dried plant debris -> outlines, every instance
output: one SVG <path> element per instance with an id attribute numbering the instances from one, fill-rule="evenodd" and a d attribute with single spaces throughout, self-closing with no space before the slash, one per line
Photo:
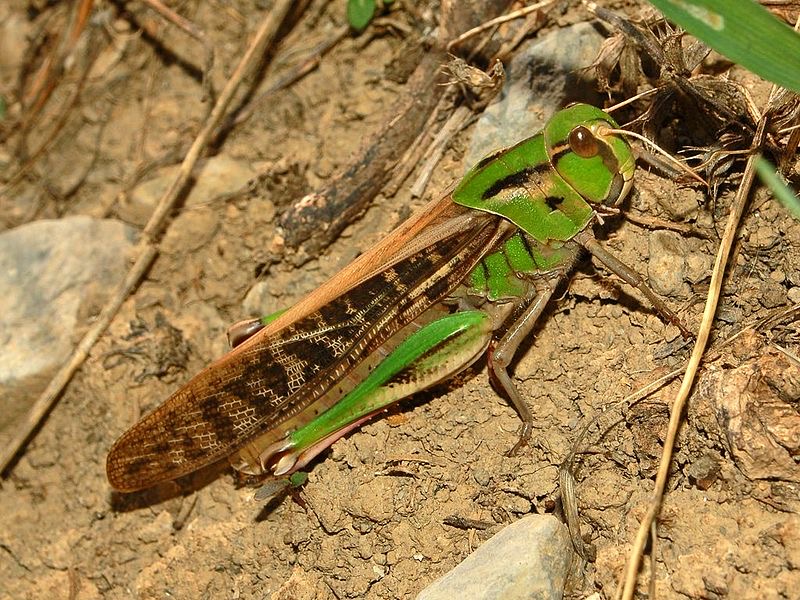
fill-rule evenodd
<path id="1" fill-rule="evenodd" d="M 744 89 L 738 84 L 706 74 L 697 74 L 696 71 L 711 52 L 708 47 L 667 22 L 657 13 L 651 12 L 639 21 L 634 21 L 599 7 L 595 13 L 619 32 L 605 45 L 598 60 L 597 71 L 600 83 L 609 91 L 622 91 L 632 97 L 642 83 L 648 83 L 659 89 L 657 104 L 689 103 L 701 108 L 701 125 L 712 130 L 731 121 L 745 127 L 752 127 L 754 119 L 749 110 Z M 651 117 L 641 121 L 652 122 Z M 658 114 L 668 112 L 662 109 Z"/>
<path id="2" fill-rule="evenodd" d="M 800 16 L 800 0 L 761 0 L 760 3 L 783 20 L 787 22 L 795 22 Z"/>
<path id="3" fill-rule="evenodd" d="M 453 56 L 445 68 L 450 77 L 447 84 L 458 86 L 469 106 L 475 109 L 484 107 L 490 103 L 502 88 L 505 80 L 505 73 L 502 63 L 496 59 L 486 71 L 470 65 L 463 59 Z"/>
<path id="4" fill-rule="evenodd" d="M 729 181 L 734 161 L 748 151 L 761 115 L 744 86 L 731 79 L 722 77 L 717 73 L 727 70 L 730 64 L 724 61 L 704 64 L 711 52 L 708 47 L 667 22 L 657 13 L 648 10 L 639 20 L 632 20 L 597 6 L 594 13 L 618 31 L 606 41 L 595 64 L 599 85 L 609 93 L 622 92 L 627 98 L 647 88 L 658 90 L 649 96 L 649 104 L 630 125 L 641 128 L 644 135 L 664 146 L 672 146 L 671 140 L 680 141 L 680 146 L 696 152 L 692 157 L 708 181 L 714 198 L 723 182 Z M 789 135 L 781 131 L 798 119 L 798 96 L 787 92 L 774 104 L 778 107 L 772 120 L 767 148 L 785 165 Z"/>
<path id="5" fill-rule="evenodd" d="M 800 483 L 800 364 L 792 352 L 775 341 L 767 343 L 763 335 L 750 331 L 739 337 L 727 352 L 708 366 L 705 375 L 701 378 L 689 417 L 700 429 L 716 435 L 719 447 L 729 455 L 742 473 L 750 480 L 780 480 Z"/>
<path id="6" fill-rule="evenodd" d="M 781 171 L 784 173 L 796 156 L 800 139 L 800 130 L 797 126 L 800 121 L 800 98 L 797 94 L 784 89 L 779 89 L 776 94 L 770 106 L 770 133 L 778 150 L 773 151 Z"/>

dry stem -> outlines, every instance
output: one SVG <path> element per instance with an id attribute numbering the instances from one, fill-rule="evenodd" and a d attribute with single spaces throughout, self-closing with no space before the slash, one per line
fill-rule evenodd
<path id="1" fill-rule="evenodd" d="M 86 358 L 94 344 L 110 323 L 124 301 L 137 286 L 158 252 L 157 238 L 182 191 L 188 182 L 195 164 L 211 138 L 213 132 L 222 119 L 239 85 L 252 66 L 262 59 L 266 47 L 273 42 L 280 26 L 292 7 L 292 1 L 280 0 L 266 16 L 251 43 L 222 92 L 207 121 L 184 158 L 178 174 L 169 189 L 164 193 L 146 226 L 136 249 L 137 256 L 133 266 L 101 312 L 93 326 L 89 329 L 66 362 L 51 380 L 48 386 L 32 406 L 20 427 L 7 445 L 0 450 L 0 472 L 5 469 L 58 399 L 63 389 Z"/>
<path id="2" fill-rule="evenodd" d="M 646 543 L 660 510 L 669 473 L 677 432 L 681 422 L 684 408 L 692 387 L 710 335 L 724 277 L 725 270 L 738 226 L 744 211 L 755 174 L 755 153 L 748 161 L 718 252 L 698 336 L 679 391 L 671 409 L 667 433 L 656 479 L 654 492 L 650 507 L 639 527 L 629 558 L 625 573 L 625 577 L 615 597 L 630 600 L 634 594 L 640 563 Z M 752 145 L 754 149 L 760 147 L 765 136 L 766 120 L 762 119 Z"/>

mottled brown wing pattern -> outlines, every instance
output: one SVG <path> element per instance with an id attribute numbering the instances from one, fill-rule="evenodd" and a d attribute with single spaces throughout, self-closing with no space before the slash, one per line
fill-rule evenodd
<path id="1" fill-rule="evenodd" d="M 255 436 L 279 424 L 309 407 L 354 368 L 358 362 L 431 305 L 441 300 L 464 279 L 487 249 L 496 244 L 500 238 L 501 221 L 493 217 L 481 217 L 470 230 L 453 231 L 392 265 L 363 280 L 308 315 L 224 358 L 204 370 L 123 435 L 112 448 L 107 459 L 107 475 L 112 487 L 124 491 L 138 490 L 186 474 L 229 455 Z"/>

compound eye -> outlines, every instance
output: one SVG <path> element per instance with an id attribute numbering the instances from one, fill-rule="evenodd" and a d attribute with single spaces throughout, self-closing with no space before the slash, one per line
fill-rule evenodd
<path id="1" fill-rule="evenodd" d="M 599 153 L 599 145 L 597 139 L 589 129 L 584 126 L 578 126 L 571 131 L 568 138 L 569 145 L 572 151 L 582 158 L 591 158 L 595 156 Z"/>

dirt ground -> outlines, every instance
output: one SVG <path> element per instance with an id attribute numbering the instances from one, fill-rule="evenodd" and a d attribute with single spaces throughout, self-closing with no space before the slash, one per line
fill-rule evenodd
<path id="1" fill-rule="evenodd" d="M 299 267 L 274 260 L 277 215 L 289 204 L 320 187 L 387 118 L 386 110 L 404 85 L 385 76 L 404 51 L 403 34 L 381 32 L 343 39 L 304 79 L 273 96 L 220 144 L 216 158 L 263 177 L 257 191 L 232 198 L 193 199 L 175 216 L 166 233 L 161 254 L 4 480 L 0 494 L 0 598 L 268 598 L 280 589 L 279 598 L 411 598 L 503 526 L 527 514 L 559 512 L 558 468 L 577 444 L 576 486 L 584 537 L 594 556 L 568 590 L 570 597 L 613 597 L 640 519 L 647 510 L 677 380 L 630 406 L 628 395 L 684 364 L 692 348 L 633 292 L 587 260 L 550 308 L 514 367 L 515 379 L 537 418 L 531 446 L 509 458 L 520 424 L 513 408 L 490 387 L 483 361 L 450 383 L 416 395 L 338 442 L 310 465 L 308 483 L 299 491 L 259 504 L 226 468 L 193 492 L 113 494 L 105 478 L 105 456 L 117 436 L 225 349 L 225 328 L 246 315 L 243 301 L 266 313 L 289 306 L 391 231 L 399 222 L 458 178 L 469 130 L 459 136 L 434 174 L 424 198 L 411 198 L 406 184 L 395 197 L 379 197 L 327 252 Z M 659 598 L 796 598 L 800 583 L 800 515 L 798 458 L 799 334 L 796 321 L 784 320 L 744 334 L 709 357 L 693 394 L 679 438 L 655 550 L 655 587 Z M 127 2 L 127 13 L 115 3 L 94 9 L 100 54 L 62 131 L 11 198 L 2 199 L 3 227 L 74 214 L 120 218 L 141 228 L 142 196 L 122 193 L 138 169 L 154 160 L 174 167 L 204 119 L 197 43 L 172 29 L 140 4 Z M 699 322 L 716 250 L 736 185 L 726 181 L 717 200 L 642 168 L 627 208 L 631 213 L 691 225 L 701 236 L 643 227 L 623 218 L 612 218 L 597 236 L 615 253 L 661 286 L 658 290 L 693 330 Z M 800 226 L 762 188 L 753 195 L 739 234 L 713 340 L 719 342 L 800 300 Z M 220 90 L 269 3 L 186 3 L 176 8 L 203 28 L 217 51 L 212 83 Z M 343 2 L 314 1 L 277 55 L 290 62 L 345 24 Z M 63 18 L 66 6 L 10 1 L 0 12 L 31 34 L 49 17 Z M 552 29 L 589 18 L 585 10 L 573 6 L 548 26 Z M 443 523 L 452 516 L 486 522 L 487 529 L 463 529 Z M 736 70 L 759 100 L 769 88 Z M 650 579 L 651 565 L 645 560 L 643 582 Z M 421 16 L 436 7 L 416 7 Z"/>

